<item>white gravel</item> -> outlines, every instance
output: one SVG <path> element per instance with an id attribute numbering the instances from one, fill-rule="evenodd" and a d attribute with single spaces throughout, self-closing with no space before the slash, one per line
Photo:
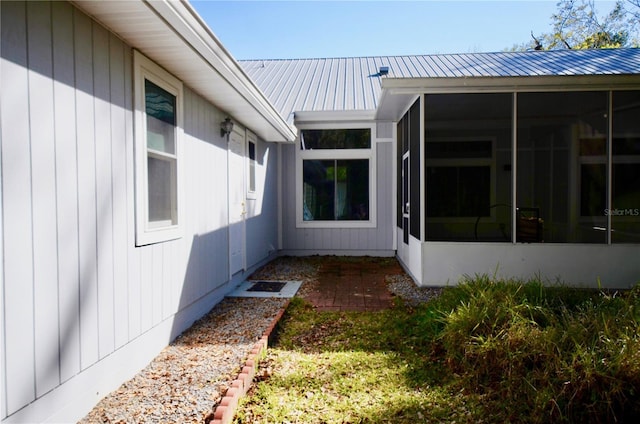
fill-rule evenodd
<path id="1" fill-rule="evenodd" d="M 395 295 L 403 299 L 408 305 L 414 306 L 428 301 L 438 296 L 442 292 L 442 288 L 436 287 L 418 287 L 410 276 L 406 274 L 400 274 L 396 275 L 391 275 L 386 277 L 389 291 Z"/>

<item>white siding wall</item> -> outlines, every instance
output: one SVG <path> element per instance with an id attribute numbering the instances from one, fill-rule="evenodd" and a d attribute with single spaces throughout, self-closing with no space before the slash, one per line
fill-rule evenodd
<path id="1" fill-rule="evenodd" d="M 285 254 L 302 255 L 314 254 L 393 255 L 393 243 L 395 223 L 392 215 L 394 206 L 388 199 L 395 199 L 393 181 L 393 142 L 379 142 L 373 141 L 376 149 L 376 157 L 377 221 L 377 228 L 296 228 L 296 196 L 295 165 L 297 145 L 282 146 L 282 156 L 283 160 L 282 175 L 283 210 L 282 214 L 283 230 L 283 250 Z"/>
<path id="2" fill-rule="evenodd" d="M 255 199 L 247 199 L 247 219 L 246 223 L 247 245 L 247 263 L 257 263 L 277 253 L 278 233 L 278 220 L 277 203 L 278 199 L 277 186 L 278 182 L 277 177 L 278 161 L 276 145 L 258 140 L 256 147 L 256 184 L 258 188 L 255 194 Z"/>
<path id="3" fill-rule="evenodd" d="M 227 170 L 226 140 L 220 137 L 219 123 L 227 116 L 185 86 L 184 168 L 185 172 L 185 234 L 182 239 L 135 248 L 132 50 L 118 38 L 70 5 L 62 2 L 0 2 L 2 39 L 0 68 L 2 235 L 3 274 L 0 419 L 7 422 L 66 421 L 77 419 L 102 397 L 152 359 L 162 347 L 214 305 L 229 290 L 227 237 Z M 277 242 L 276 175 L 269 167 L 278 165 L 271 145 L 258 141 L 259 156 L 268 159 L 259 166 L 258 188 L 261 194 L 253 203 L 254 217 L 248 221 L 249 247 L 247 262 L 249 267 L 265 259 Z"/>

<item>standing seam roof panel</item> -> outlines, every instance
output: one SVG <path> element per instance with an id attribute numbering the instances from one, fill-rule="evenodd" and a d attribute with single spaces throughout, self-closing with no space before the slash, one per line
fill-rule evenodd
<path id="1" fill-rule="evenodd" d="M 281 110 L 282 106 L 286 101 L 286 97 L 291 93 L 290 86 L 291 82 L 295 84 L 295 80 L 300 61 L 293 61 L 286 63 L 285 67 L 279 74 L 278 80 L 273 89 L 273 96 L 271 99 L 275 106 Z M 288 75 L 288 78 L 283 77 Z"/>
<path id="2" fill-rule="evenodd" d="M 371 100 L 367 105 L 369 109 L 374 109 L 378 107 L 377 99 L 381 90 L 381 76 L 372 76 L 378 74 L 380 66 L 387 66 L 389 65 L 388 61 L 387 63 L 377 62 L 375 58 L 366 58 L 367 69 L 367 77 L 369 82 L 365 96 L 365 98 L 370 98 Z"/>
<path id="3" fill-rule="evenodd" d="M 322 77 L 324 70 L 325 63 L 323 62 L 321 67 L 319 61 L 315 60 L 310 60 L 310 65 L 313 70 L 313 77 L 308 90 L 299 109 L 300 110 L 315 110 L 314 106 L 317 98 L 317 93 L 322 81 Z"/>
<path id="4" fill-rule="evenodd" d="M 326 110 L 326 106 L 328 94 L 328 88 L 330 84 L 331 76 L 332 63 L 332 59 L 323 62 L 321 77 L 319 81 L 318 90 L 314 93 L 315 97 L 313 101 L 313 106 L 310 110 Z"/>
<path id="5" fill-rule="evenodd" d="M 382 78 L 378 73 L 380 66 L 389 66 L 389 78 L 400 79 L 405 78 L 512 77 L 584 75 L 640 75 L 640 49 L 536 51 L 409 56 L 382 56 L 358 58 L 335 58 L 315 59 L 244 61 L 239 62 L 256 84 L 286 118 L 296 111 L 373 110 L 378 106 Z"/>
<path id="6" fill-rule="evenodd" d="M 345 110 L 346 98 L 349 93 L 345 91 L 346 82 L 346 78 L 348 70 L 347 63 L 346 59 L 340 59 L 338 63 L 338 68 L 336 73 L 336 77 L 334 91 L 334 105 L 332 110 Z"/>
<path id="7" fill-rule="evenodd" d="M 294 120 L 292 115 L 298 105 L 301 104 L 301 98 L 303 94 L 308 93 L 310 85 L 314 75 L 315 68 L 311 66 L 311 61 L 303 61 L 301 70 L 302 78 L 299 79 L 298 90 L 295 86 L 290 92 L 290 96 L 288 98 L 288 102 L 284 105 L 282 110 L 288 112 L 287 120 Z"/>

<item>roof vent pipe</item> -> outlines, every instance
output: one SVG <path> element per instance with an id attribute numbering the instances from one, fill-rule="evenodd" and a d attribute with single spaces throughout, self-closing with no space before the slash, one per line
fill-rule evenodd
<path id="1" fill-rule="evenodd" d="M 379 75 L 382 76 L 387 75 L 389 71 L 389 67 L 387 66 L 381 66 L 379 69 Z"/>

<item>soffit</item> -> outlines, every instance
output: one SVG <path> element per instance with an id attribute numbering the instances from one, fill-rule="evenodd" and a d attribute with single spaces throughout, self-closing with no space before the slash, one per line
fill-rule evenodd
<path id="1" fill-rule="evenodd" d="M 132 47 L 137 49 L 164 68 L 241 124 L 249 128 L 265 141 L 290 142 L 296 138 L 296 130 L 286 122 L 192 8 L 186 2 L 158 1 L 73 1 L 73 3 L 116 34 Z"/>

